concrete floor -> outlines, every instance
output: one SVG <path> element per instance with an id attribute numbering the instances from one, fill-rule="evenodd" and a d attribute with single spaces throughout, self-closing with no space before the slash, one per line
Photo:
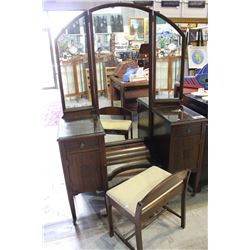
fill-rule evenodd
<path id="1" fill-rule="evenodd" d="M 54 250 L 109 249 L 128 249 L 116 236 L 109 238 L 107 219 L 105 213 L 103 193 L 90 193 L 80 194 L 75 197 L 77 216 L 77 225 L 73 226 L 66 191 L 59 152 L 56 139 L 57 137 L 57 126 L 50 126 L 42 128 L 43 148 L 45 157 L 42 159 L 44 168 L 43 173 L 43 249 Z M 143 231 L 142 235 L 143 239 L 144 249 L 208 249 L 208 225 L 207 221 L 208 213 L 208 190 L 206 185 L 194 198 L 188 193 L 187 200 L 186 229 L 180 228 L 180 219 L 168 212 L 163 213 L 160 217 Z M 120 231 L 124 233 L 132 228 L 132 224 L 124 218 L 114 211 L 114 223 L 118 226 Z M 179 212 L 180 210 L 180 200 L 178 196 L 168 205 L 172 208 Z M 135 246 L 135 239 L 133 238 L 129 241 Z"/>

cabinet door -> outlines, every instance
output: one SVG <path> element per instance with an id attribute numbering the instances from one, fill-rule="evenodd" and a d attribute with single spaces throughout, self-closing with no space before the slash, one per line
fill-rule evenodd
<path id="1" fill-rule="evenodd" d="M 180 137 L 175 137 L 171 139 L 170 155 L 169 170 L 171 172 L 175 172 L 186 169 L 193 169 L 198 168 L 198 163 L 200 151 L 200 134 L 197 135 Z"/>
<path id="2" fill-rule="evenodd" d="M 101 159 L 99 150 L 90 150 L 92 151 L 70 152 L 68 153 L 69 169 L 69 175 L 70 183 L 72 191 L 77 193 L 82 192 L 87 192 L 96 191 L 97 189 L 101 190 L 103 186 L 101 175 Z"/>

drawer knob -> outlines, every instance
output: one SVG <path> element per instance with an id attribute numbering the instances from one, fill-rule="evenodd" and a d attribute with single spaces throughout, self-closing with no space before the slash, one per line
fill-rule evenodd
<path id="1" fill-rule="evenodd" d="M 191 128 L 187 128 L 187 133 L 190 133 L 191 132 Z"/>
<path id="2" fill-rule="evenodd" d="M 81 141 L 80 148 L 81 149 L 83 149 L 85 146 L 86 145 L 82 142 Z"/>

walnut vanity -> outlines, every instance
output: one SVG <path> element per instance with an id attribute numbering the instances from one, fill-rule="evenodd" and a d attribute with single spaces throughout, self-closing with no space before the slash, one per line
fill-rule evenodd
<path id="1" fill-rule="evenodd" d="M 181 105 L 182 95 L 182 87 L 184 74 L 185 34 L 170 19 L 148 8 L 127 3 L 113 3 L 95 7 L 83 12 L 61 31 L 55 41 L 55 49 L 57 57 L 58 75 L 63 110 L 64 114 L 59 124 L 58 141 L 69 202 L 74 224 L 77 219 L 74 203 L 74 195 L 85 192 L 106 191 L 109 187 L 109 181 L 124 171 L 147 168 L 153 165 L 157 165 L 172 173 L 184 169 L 191 169 L 195 177 L 193 188 L 194 193 L 197 192 L 202 170 L 202 158 L 204 147 L 205 134 L 204 125 L 207 121 L 205 117 Z M 105 133 L 100 121 L 99 109 L 103 104 L 103 99 L 108 100 L 111 105 L 109 92 L 103 83 L 109 83 L 110 79 L 103 79 L 103 73 L 112 67 L 111 81 L 115 82 L 114 67 L 119 64 L 117 60 L 121 53 L 116 43 L 123 36 L 129 39 L 128 47 L 129 53 L 133 56 L 135 44 L 130 45 L 137 39 L 137 44 L 150 43 L 148 54 L 149 79 L 147 86 L 140 90 L 140 84 L 137 97 L 147 96 L 136 100 L 136 96 L 125 95 L 127 99 L 133 99 L 133 111 L 137 106 L 138 118 L 138 138 L 105 143 Z M 159 47 L 157 29 L 168 28 L 170 36 L 170 42 L 175 44 L 175 50 L 169 52 L 169 57 L 175 56 L 176 60 L 169 61 L 165 53 L 166 63 L 159 64 L 160 50 L 164 53 L 164 49 Z M 112 26 L 108 18 L 114 11 L 123 17 L 123 27 L 119 26 L 120 32 L 112 32 Z M 136 35 L 131 28 L 131 17 L 143 17 L 143 34 L 141 28 Z M 174 71 L 170 80 L 161 82 L 156 79 L 161 79 L 161 72 L 169 72 L 169 68 Z M 173 96 L 174 83 L 177 79 L 180 83 L 180 90 L 178 98 Z M 103 22 L 103 32 L 98 31 L 98 20 Z M 108 172 L 109 166 L 121 166 L 112 172 Z M 99 60 L 101 52 L 105 53 L 103 61 Z M 69 64 L 77 58 L 77 66 Z"/>

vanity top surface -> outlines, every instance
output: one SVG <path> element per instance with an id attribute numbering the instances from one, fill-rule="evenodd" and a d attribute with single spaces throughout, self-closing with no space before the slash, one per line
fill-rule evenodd
<path id="1" fill-rule="evenodd" d="M 63 119 L 60 120 L 59 125 L 58 136 L 58 140 L 63 140 L 69 138 L 76 137 L 84 135 L 104 134 L 104 131 L 102 126 L 98 117 L 88 117 L 88 118 L 70 121 L 66 121 Z"/>

